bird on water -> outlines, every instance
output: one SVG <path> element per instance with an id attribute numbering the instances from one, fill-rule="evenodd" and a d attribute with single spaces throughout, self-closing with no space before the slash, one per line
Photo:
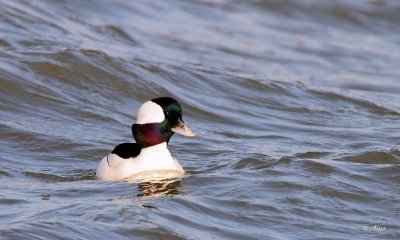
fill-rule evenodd
<path id="1" fill-rule="evenodd" d="M 136 143 L 122 143 L 115 147 L 113 151 L 103 158 L 98 165 L 96 173 L 96 178 L 100 180 L 133 180 L 138 179 L 143 180 L 157 178 L 168 178 L 182 176 L 185 172 L 177 160 L 171 154 L 168 149 L 168 143 L 173 134 L 176 133 L 186 136 L 191 137 L 197 136 L 184 122 L 182 118 L 182 107 L 176 100 L 170 97 L 162 97 L 153 99 L 142 104 L 138 112 L 136 123 L 132 125 L 132 133 Z"/>

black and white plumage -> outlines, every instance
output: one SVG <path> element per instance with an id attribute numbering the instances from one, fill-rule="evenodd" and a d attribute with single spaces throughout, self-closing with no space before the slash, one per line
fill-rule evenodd
<path id="1" fill-rule="evenodd" d="M 104 180 L 143 179 L 176 177 L 184 174 L 185 172 L 179 163 L 170 153 L 167 146 L 170 139 L 175 132 L 183 135 L 192 137 L 197 135 L 193 131 L 189 129 L 182 119 L 182 107 L 175 99 L 168 97 L 162 97 L 145 102 L 139 109 L 136 123 L 132 125 L 132 134 L 137 143 L 123 143 L 115 147 L 113 151 L 102 159 L 97 168 L 96 175 L 97 179 Z"/>

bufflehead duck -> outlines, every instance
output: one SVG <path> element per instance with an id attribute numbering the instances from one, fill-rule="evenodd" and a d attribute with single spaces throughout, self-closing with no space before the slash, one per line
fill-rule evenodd
<path id="1" fill-rule="evenodd" d="M 167 146 L 170 139 L 174 133 L 181 134 L 185 136 L 193 137 L 197 135 L 182 121 L 182 107 L 175 99 L 168 97 L 159 97 L 146 102 L 139 109 L 136 123 L 132 125 L 132 133 L 136 143 L 123 143 L 115 147 L 113 151 L 102 159 L 97 168 L 96 175 L 97 179 L 102 180 L 127 180 L 176 177 L 186 173 L 178 162 L 170 153 Z"/>

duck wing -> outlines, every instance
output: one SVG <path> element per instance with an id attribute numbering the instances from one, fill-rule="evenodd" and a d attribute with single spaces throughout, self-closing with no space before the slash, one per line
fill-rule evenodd
<path id="1" fill-rule="evenodd" d="M 134 158 L 138 156 L 139 155 L 141 151 L 141 147 L 136 143 L 122 143 L 115 147 L 113 151 L 107 157 L 107 162 L 110 167 L 116 167 L 122 159 Z"/>
<path id="2" fill-rule="evenodd" d="M 120 157 L 125 159 L 133 157 L 131 158 L 133 158 L 137 157 L 140 153 L 141 151 L 141 147 L 136 143 L 122 143 L 115 147 L 114 149 L 111 153 L 118 155 Z"/>

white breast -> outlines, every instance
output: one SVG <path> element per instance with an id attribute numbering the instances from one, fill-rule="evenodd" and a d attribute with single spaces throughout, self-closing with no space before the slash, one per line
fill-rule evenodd
<path id="1" fill-rule="evenodd" d="M 171 177 L 171 172 L 175 172 L 175 175 L 183 175 L 185 172 L 176 159 L 172 157 L 167 147 L 166 142 L 142 149 L 140 154 L 135 158 L 124 159 L 115 154 L 110 154 L 102 159 L 98 166 L 96 173 L 97 179 L 104 180 L 122 180 L 135 175 L 139 175 L 146 172 L 146 175 L 150 176 L 157 175 L 159 179 L 165 175 L 165 178 Z"/>

